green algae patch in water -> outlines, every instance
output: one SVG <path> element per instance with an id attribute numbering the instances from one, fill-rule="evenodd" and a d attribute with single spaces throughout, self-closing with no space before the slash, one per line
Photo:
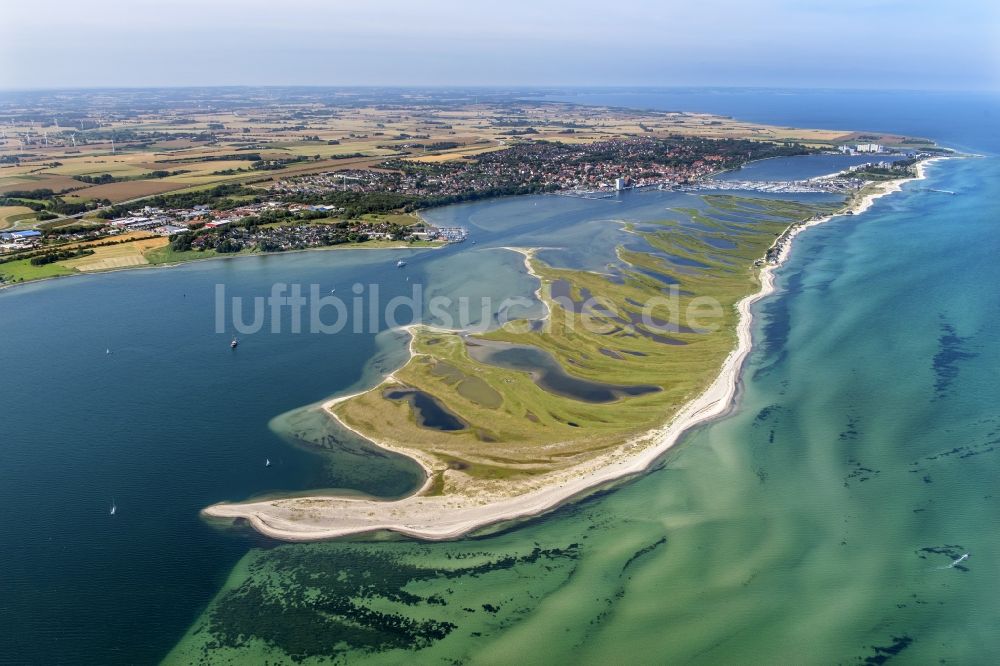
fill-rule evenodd
<path id="1" fill-rule="evenodd" d="M 533 545 L 486 552 L 475 544 L 422 546 L 403 543 L 372 544 L 328 544 L 286 546 L 250 552 L 234 571 L 227 584 L 179 646 L 167 657 L 166 664 L 275 662 L 324 663 L 393 656 L 396 660 L 449 639 L 458 645 L 512 624 L 517 618 L 531 611 L 543 596 L 565 582 L 575 569 L 579 554 L 579 543 L 549 548 Z"/>

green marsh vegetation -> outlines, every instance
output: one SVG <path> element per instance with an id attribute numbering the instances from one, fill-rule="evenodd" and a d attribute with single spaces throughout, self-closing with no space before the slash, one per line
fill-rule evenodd
<path id="1" fill-rule="evenodd" d="M 618 248 L 619 264 L 602 273 L 552 268 L 534 256 L 527 260 L 542 282 L 541 294 L 551 313 L 542 327 L 516 320 L 481 336 L 421 328 L 413 329 L 413 359 L 385 386 L 336 405 L 335 415 L 372 440 L 427 452 L 436 462 L 435 493 L 474 492 L 484 483 L 496 490 L 496 482 L 524 479 L 576 465 L 660 426 L 711 383 L 736 342 L 737 302 L 760 288 L 756 264 L 788 226 L 834 210 L 834 205 L 716 195 L 705 197 L 706 209 L 674 209 L 675 219 L 630 229 L 642 243 Z M 586 402 L 547 390 L 529 373 L 475 360 L 467 347 L 480 341 L 533 347 L 549 353 L 569 376 L 613 386 L 650 385 L 660 390 L 602 403 Z M 433 397 L 469 426 L 449 433 L 422 426 L 408 403 L 385 400 L 385 388 L 417 389 Z"/>

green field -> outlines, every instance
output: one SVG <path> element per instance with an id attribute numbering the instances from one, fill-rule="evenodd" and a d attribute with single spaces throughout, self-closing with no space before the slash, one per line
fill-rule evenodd
<path id="1" fill-rule="evenodd" d="M 0 264 L 0 277 L 7 284 L 27 282 L 46 278 L 78 274 L 77 265 L 88 267 L 82 270 L 128 270 L 147 266 L 164 266 L 208 259 L 251 256 L 264 254 L 255 250 L 219 254 L 214 249 L 177 252 L 169 245 L 141 251 L 141 249 L 133 251 L 131 247 L 96 248 L 96 255 L 84 259 L 70 259 L 40 266 L 30 265 L 30 258 Z M 413 241 L 370 240 L 362 243 L 345 243 L 327 247 L 310 248 L 296 251 L 340 251 L 341 250 L 405 248 L 414 247 L 438 247 L 442 245 L 439 241 Z M 114 262 L 118 255 L 130 255 L 140 250 L 145 261 Z M 92 267 L 91 264 L 103 260 L 107 263 L 107 267 Z"/>
<path id="2" fill-rule="evenodd" d="M 0 206 L 0 230 L 5 230 L 13 228 L 28 228 L 36 218 L 37 213 L 27 206 Z"/>
<path id="3" fill-rule="evenodd" d="M 164 247 L 146 251 L 145 256 L 150 265 L 160 265 L 181 263 L 212 258 L 222 256 L 245 256 L 251 254 L 250 252 L 233 253 L 226 255 L 220 255 L 213 249 L 200 251 L 192 250 L 179 252 L 174 250 L 169 244 Z"/>
<path id="4" fill-rule="evenodd" d="M 361 216 L 364 222 L 377 223 L 384 222 L 401 226 L 408 226 L 422 222 L 415 213 L 391 213 L 383 214 L 374 213 Z"/>
<path id="5" fill-rule="evenodd" d="M 30 265 L 30 259 L 23 259 L 0 264 L 0 279 L 6 284 L 29 281 L 75 274 L 76 271 L 57 262 L 39 266 Z"/>

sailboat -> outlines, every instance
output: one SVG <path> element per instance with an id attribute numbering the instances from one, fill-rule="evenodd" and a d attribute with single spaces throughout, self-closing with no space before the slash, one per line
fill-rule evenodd
<path id="1" fill-rule="evenodd" d="M 399 259 L 396 264 L 396 267 L 399 268 L 406 266 L 406 262 L 402 259 Z"/>
<path id="2" fill-rule="evenodd" d="M 110 348 L 107 348 L 106 351 L 106 355 L 110 355 L 111 353 Z"/>
<path id="3" fill-rule="evenodd" d="M 112 516 L 116 515 L 117 509 L 117 507 L 113 499 L 109 512 L 109 515 Z"/>
<path id="4" fill-rule="evenodd" d="M 238 339 L 234 336 L 231 342 L 230 347 L 233 349 L 237 348 L 239 343 Z"/>
<path id="5" fill-rule="evenodd" d="M 271 462 L 268 457 L 265 460 L 265 467 L 269 467 L 271 466 Z"/>

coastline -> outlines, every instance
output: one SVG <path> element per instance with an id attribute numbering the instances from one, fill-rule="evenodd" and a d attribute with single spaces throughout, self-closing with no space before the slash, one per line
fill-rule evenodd
<path id="1" fill-rule="evenodd" d="M 191 259 L 171 263 L 153 264 L 149 263 L 101 270 L 87 271 L 81 271 L 65 275 L 60 275 L 13 283 L 0 283 L 0 291 L 13 288 L 38 284 L 55 280 L 61 280 L 83 276 L 107 274 L 128 271 L 163 269 L 174 268 L 197 263 L 218 260 L 234 260 L 255 257 L 278 256 L 310 252 L 357 250 L 375 251 L 380 250 L 396 250 L 439 249 L 448 245 L 448 243 L 441 243 L 434 245 L 421 245 L 417 246 L 406 244 L 373 247 L 367 246 L 363 243 L 345 243 L 339 245 L 320 247 L 314 247 L 276 252 L 253 252 L 245 254 L 219 255 Z"/>
<path id="2" fill-rule="evenodd" d="M 916 177 L 874 183 L 874 190 L 849 202 L 846 210 L 792 226 L 774 243 L 779 249 L 773 261 L 765 263 L 759 271 L 760 289 L 738 302 L 737 344 L 723 362 L 716 377 L 709 387 L 686 405 L 667 423 L 583 464 L 543 476 L 536 487 L 515 496 L 422 496 L 428 490 L 441 464 L 424 453 L 378 441 L 376 445 L 415 459 L 428 475 L 423 485 L 415 494 L 399 500 L 386 501 L 324 496 L 298 497 L 253 502 L 213 505 L 202 510 L 205 517 L 246 520 L 260 533 L 283 541 L 312 541 L 388 530 L 424 540 L 452 539 L 489 525 L 537 516 L 609 484 L 643 473 L 693 428 L 728 414 L 735 404 L 743 364 L 752 347 L 752 305 L 775 292 L 775 271 L 788 259 L 795 236 L 803 230 L 841 216 L 862 214 L 880 198 L 901 190 L 904 183 L 926 178 L 926 166 L 946 157 L 937 157 L 919 162 Z M 342 396 L 325 402 L 323 408 L 336 419 L 330 408 L 353 396 Z M 527 265 L 530 254 L 519 248 L 508 248 L 524 253 Z M 382 381 L 392 381 L 392 373 Z"/>

